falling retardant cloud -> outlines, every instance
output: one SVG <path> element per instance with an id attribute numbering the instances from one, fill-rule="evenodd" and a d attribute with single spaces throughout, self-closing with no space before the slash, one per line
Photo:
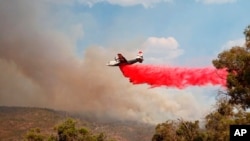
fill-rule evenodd
<path id="1" fill-rule="evenodd" d="M 168 119 L 179 117 L 191 119 L 195 119 L 201 116 L 207 107 L 202 105 L 195 113 L 192 112 L 200 106 L 191 92 L 171 91 L 158 91 L 150 89 L 146 86 L 133 86 L 124 79 L 118 68 L 112 68 L 105 66 L 106 61 L 115 53 L 111 48 L 95 47 L 88 47 L 85 51 L 83 59 L 76 55 L 75 50 L 76 40 L 80 37 L 82 37 L 84 32 L 77 31 L 85 28 L 78 24 L 73 25 L 69 27 L 70 35 L 52 26 L 48 26 L 48 23 L 53 22 L 57 17 L 51 18 L 50 7 L 47 2 L 26 0 L 20 1 L 10 0 L 8 1 L 0 1 L 0 85 L 0 105 L 13 106 L 30 106 L 43 107 L 76 112 L 97 117 L 103 120 L 117 119 L 118 120 L 134 120 L 154 123 L 164 121 Z M 187 99 L 193 102 L 187 103 Z M 176 45 L 173 39 L 173 45 Z M 176 50 L 175 46 L 172 50 Z"/>
<path id="2" fill-rule="evenodd" d="M 126 78 L 127 76 L 132 84 L 147 84 L 152 86 L 153 87 L 159 87 L 163 86 L 168 87 L 173 87 L 181 89 L 185 88 L 189 86 L 204 86 L 209 84 L 216 85 L 220 85 L 224 87 L 226 86 L 226 80 L 228 72 L 224 69 L 218 69 L 209 67 L 197 68 L 172 67 L 160 65 L 124 65 L 120 66 L 120 68 Z"/>

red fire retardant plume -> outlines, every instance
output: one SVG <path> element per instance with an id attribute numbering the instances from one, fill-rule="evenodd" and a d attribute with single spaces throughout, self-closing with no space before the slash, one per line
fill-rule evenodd
<path id="1" fill-rule="evenodd" d="M 166 86 L 167 87 L 174 87 L 182 89 L 188 86 L 202 86 L 210 84 L 213 85 L 217 85 L 226 86 L 226 83 L 227 73 L 226 69 L 217 69 L 212 67 L 196 68 L 192 68 L 170 67 L 166 66 L 148 65 L 121 65 L 120 68 L 124 76 L 130 79 L 130 82 L 134 84 L 148 84 L 152 87 Z"/>

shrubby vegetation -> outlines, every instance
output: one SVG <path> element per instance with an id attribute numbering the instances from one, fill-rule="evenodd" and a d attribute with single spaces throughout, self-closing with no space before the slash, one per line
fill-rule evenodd
<path id="1" fill-rule="evenodd" d="M 219 69 L 226 68 L 228 72 L 227 83 L 227 88 L 226 92 L 220 93 L 217 103 L 214 110 L 210 113 L 205 116 L 204 127 L 199 126 L 199 121 L 186 121 L 182 120 L 172 121 L 167 121 L 163 123 L 158 124 L 155 129 L 155 133 L 152 138 L 152 141 L 225 141 L 229 140 L 229 129 L 230 125 L 235 124 L 250 124 L 250 113 L 246 111 L 250 106 L 250 25 L 244 30 L 245 40 L 245 45 L 241 47 L 242 46 L 235 46 L 228 50 L 226 50 L 219 54 L 217 59 L 213 60 L 212 62 L 215 67 Z"/>
<path id="2" fill-rule="evenodd" d="M 24 140 L 27 141 L 113 141 L 115 140 L 108 139 L 106 135 L 103 133 L 95 134 L 93 133 L 88 129 L 84 127 L 77 127 L 77 123 L 76 120 L 72 119 L 67 119 L 62 123 L 56 126 L 55 127 L 56 134 L 46 135 L 45 133 L 41 133 L 40 129 L 38 128 L 32 129 L 26 133 L 25 138 Z"/>

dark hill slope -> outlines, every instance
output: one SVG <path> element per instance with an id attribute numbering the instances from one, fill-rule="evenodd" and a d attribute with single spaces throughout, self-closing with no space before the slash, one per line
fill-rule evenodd
<path id="1" fill-rule="evenodd" d="M 55 124 L 56 124 L 60 121 L 66 118 L 66 114 L 63 114 L 63 112 L 57 112 L 49 109 L 35 108 L 31 108 L 11 107 L 0 107 L 0 136 L 1 140 L 21 140 L 23 135 L 24 135 L 29 129 L 38 127 L 39 128 L 43 131 L 48 132 L 53 132 L 53 128 Z"/>

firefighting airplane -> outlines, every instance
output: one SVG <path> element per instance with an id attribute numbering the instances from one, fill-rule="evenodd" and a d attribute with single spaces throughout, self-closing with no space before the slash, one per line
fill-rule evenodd
<path id="1" fill-rule="evenodd" d="M 141 51 L 139 51 L 135 59 L 130 60 L 126 60 L 126 59 L 122 54 L 118 53 L 116 57 L 114 59 L 116 60 L 108 61 L 110 62 L 105 65 L 109 66 L 115 66 L 126 65 L 130 65 L 138 62 L 141 63 L 143 62 L 143 52 Z"/>

